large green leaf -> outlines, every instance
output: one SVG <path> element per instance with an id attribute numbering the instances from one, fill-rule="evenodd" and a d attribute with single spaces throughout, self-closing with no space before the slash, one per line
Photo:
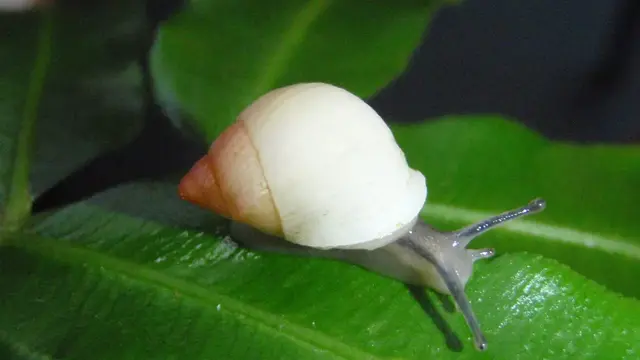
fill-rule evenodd
<path id="1" fill-rule="evenodd" d="M 440 0 L 398 0 L 393 2 L 360 0 L 343 1 L 321 0 L 285 0 L 274 3 L 260 0 L 236 1 L 205 0 L 190 1 L 183 11 L 162 25 L 152 51 L 152 69 L 157 91 L 169 109 L 176 103 L 191 117 L 197 120 L 197 128 L 212 138 L 233 121 L 239 112 L 259 96 L 274 88 L 298 82 L 320 81 L 332 83 L 346 88 L 362 97 L 368 97 L 388 83 L 404 69 L 426 28 L 433 13 L 444 2 Z"/>
<path id="2" fill-rule="evenodd" d="M 461 225 L 480 219 L 536 197 L 543 197 L 549 203 L 545 211 L 535 216 L 535 222 L 509 224 L 508 227 L 519 235 L 517 240 L 506 234 L 482 238 L 474 246 L 495 246 L 499 252 L 527 251 L 555 259 L 610 288 L 624 294 L 640 298 L 640 284 L 636 276 L 640 271 L 640 158 L 640 146 L 582 145 L 551 142 L 515 123 L 492 117 L 451 117 L 428 125 L 403 125 L 394 127 L 396 138 L 406 154 L 411 165 L 421 170 L 427 178 L 429 191 L 425 214 L 431 222 Z"/>
<path id="3" fill-rule="evenodd" d="M 0 14 L 0 33 L 4 34 L 0 42 L 0 145 L 0 204 L 6 207 L 5 226 L 20 223 L 30 211 L 31 198 L 38 195 L 97 154 L 126 143 L 140 129 L 143 109 L 141 73 L 139 58 L 145 27 L 144 3 L 137 1 L 112 1 L 107 4 L 94 3 L 82 5 L 59 2 L 49 10 L 40 12 Z"/>
<path id="4" fill-rule="evenodd" d="M 13 235 L 9 246 L 0 250 L 0 310 L 0 339 L 13 352 L 60 359 L 165 358 L 214 359 L 537 359 L 637 359 L 640 355 L 640 301 L 619 295 L 555 261 L 535 254 L 502 251 L 494 260 L 480 262 L 466 290 L 488 339 L 490 348 L 484 353 L 475 352 L 462 315 L 448 312 L 448 306 L 430 292 L 410 291 L 402 284 L 348 264 L 329 260 L 248 251 L 237 247 L 229 237 L 226 222 L 177 199 L 175 183 L 125 185 L 65 209 L 35 218 L 30 229 Z M 537 244 L 539 248 L 549 247 L 549 238 L 539 229 L 563 228 L 588 234 L 597 232 L 599 227 L 581 227 L 581 218 L 554 217 L 553 206 L 569 208 L 572 198 L 534 191 L 537 184 L 573 174 L 571 163 L 553 167 L 554 177 L 526 177 L 504 170 L 515 177 L 503 179 L 486 170 L 488 159 L 482 156 L 483 166 L 474 161 L 484 150 L 507 145 L 513 154 L 536 148 L 550 153 L 572 151 L 574 160 L 598 150 L 548 143 L 512 124 L 494 119 L 452 119 L 395 130 L 412 163 L 429 175 L 435 169 L 429 160 L 451 158 L 448 164 L 470 178 L 458 178 L 453 171 L 430 177 L 430 196 L 424 217 L 447 229 L 487 213 L 513 207 L 535 195 L 546 195 L 550 215 L 535 215 L 483 235 L 475 245 Z M 461 187 L 471 179 L 494 187 L 471 186 L 456 196 L 443 193 L 451 181 L 458 181 Z M 630 173 L 604 166 L 598 168 L 617 184 L 629 181 Z M 623 156 L 636 150 L 601 148 L 601 156 L 619 164 Z M 504 168 L 527 169 L 530 165 L 515 155 L 502 158 Z M 475 188 L 495 193 L 495 204 L 486 192 L 464 203 L 466 192 Z M 444 144 L 467 144 L 476 151 L 450 150 Z M 606 219 L 609 208 L 594 207 Z M 586 213 L 578 202 L 571 210 Z M 627 168 L 637 160 L 628 158 Z M 449 151 L 436 158 L 437 151 Z"/>

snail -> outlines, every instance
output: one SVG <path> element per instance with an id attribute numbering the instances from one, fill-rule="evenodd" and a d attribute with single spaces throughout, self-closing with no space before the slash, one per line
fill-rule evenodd
<path id="1" fill-rule="evenodd" d="M 233 238 L 246 245 L 262 248 L 281 249 L 288 248 L 302 254 L 344 260 L 411 285 L 427 287 L 452 297 L 469 326 L 477 349 L 486 350 L 487 342 L 464 291 L 475 261 L 494 256 L 494 249 L 467 250 L 467 246 L 473 238 L 504 222 L 541 211 L 546 206 L 543 199 L 535 199 L 525 206 L 496 216 L 453 232 L 441 232 L 425 223 L 419 216 L 427 197 L 426 177 L 420 172 L 410 168 L 390 129 L 374 109 L 357 96 L 342 88 L 324 83 L 300 83 L 275 89 L 261 96 L 242 111 L 237 118 L 211 145 L 206 155 L 199 159 L 181 180 L 178 189 L 180 198 L 232 220 L 231 233 Z"/>

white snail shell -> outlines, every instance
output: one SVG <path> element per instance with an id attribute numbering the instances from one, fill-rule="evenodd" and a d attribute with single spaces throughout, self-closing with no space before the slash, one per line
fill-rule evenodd
<path id="1" fill-rule="evenodd" d="M 227 128 L 211 146 L 209 151 L 184 178 L 180 186 L 182 197 L 207 207 L 224 216 L 252 226 L 266 233 L 281 236 L 292 243 L 319 248 L 376 248 L 393 241 L 413 225 L 426 200 L 427 190 L 425 177 L 419 172 L 410 168 L 392 133 L 381 117 L 360 98 L 341 88 L 323 83 L 302 83 L 274 90 L 259 98 L 241 113 L 234 124 Z"/>

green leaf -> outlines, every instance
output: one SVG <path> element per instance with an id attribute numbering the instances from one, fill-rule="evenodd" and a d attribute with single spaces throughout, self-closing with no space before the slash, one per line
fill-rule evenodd
<path id="1" fill-rule="evenodd" d="M 640 146 L 582 145 L 548 141 L 514 122 L 488 116 L 445 117 L 428 125 L 394 125 L 393 130 L 398 142 L 405 152 L 411 166 L 419 169 L 426 175 L 429 192 L 424 214 L 431 223 L 458 226 L 475 221 L 524 203 L 536 197 L 547 199 L 547 209 L 533 218 L 531 222 L 504 225 L 519 236 L 515 240 L 510 233 L 497 232 L 494 236 L 482 237 L 473 243 L 474 247 L 492 246 L 500 253 L 522 251 L 540 254 L 558 260 L 586 276 L 620 293 L 640 298 L 637 276 L 640 271 L 640 224 L 638 220 L 640 199 Z"/>
<path id="2" fill-rule="evenodd" d="M 403 71 L 426 29 L 433 14 L 444 1 L 412 0 L 397 0 L 391 6 L 385 2 L 360 0 L 348 1 L 314 0 L 303 1 L 289 0 L 278 1 L 277 5 L 260 0 L 236 1 L 190 1 L 184 10 L 162 25 L 154 45 L 151 61 L 155 85 L 169 112 L 174 104 L 187 113 L 210 141 L 236 118 L 237 114 L 259 96 L 274 88 L 299 82 L 327 82 L 344 87 L 364 98 L 372 95 Z"/>
<path id="3" fill-rule="evenodd" d="M 535 359 L 638 359 L 640 350 L 640 300 L 621 296 L 554 260 L 530 253 L 500 251 L 496 259 L 479 262 L 466 290 L 490 344 L 485 353 L 474 351 L 467 327 L 460 313 L 450 313 L 450 303 L 430 292 L 411 290 L 398 282 L 345 263 L 330 260 L 250 251 L 237 247 L 228 235 L 227 222 L 178 199 L 175 183 L 137 184 L 123 186 L 62 210 L 34 218 L 30 228 L 14 236 L 8 246 L 0 249 L 0 309 L 0 341 L 13 351 L 60 359 L 164 358 L 197 359 Z M 429 175 L 430 192 L 425 217 L 447 230 L 487 212 L 500 212 L 536 195 L 546 196 L 549 201 L 545 212 L 497 229 L 479 238 L 473 247 L 486 245 L 533 244 L 545 249 L 551 242 L 540 229 L 562 228 L 589 234 L 601 232 L 597 224 L 584 228 L 580 217 L 558 216 L 553 206 L 570 208 L 584 216 L 583 203 L 553 192 L 536 193 L 539 185 L 572 176 L 578 170 L 594 166 L 619 186 L 628 181 L 634 161 L 635 148 L 585 147 L 547 142 L 516 125 L 493 118 L 454 118 L 434 123 L 393 127 L 412 164 Z M 558 161 L 569 156 L 575 163 L 545 165 L 555 176 L 525 176 L 512 171 L 531 167 L 519 154 L 536 157 L 537 150 Z M 482 153 L 493 153 L 503 147 L 510 150 L 499 152 L 505 178 L 495 175 L 501 171 Z M 456 194 L 443 193 L 451 183 L 470 184 L 468 190 L 456 187 Z M 608 207 L 592 208 L 607 218 Z M 582 155 L 593 160 L 578 167 Z M 605 166 L 606 160 L 626 167 Z M 601 188 L 611 187 L 602 179 Z M 430 176 L 438 168 L 445 172 Z"/>
<path id="4" fill-rule="evenodd" d="M 138 60 L 144 26 L 144 8 L 141 2 L 118 1 L 105 4 L 78 5 L 61 2 L 47 11 L 18 14 L 0 14 L 0 33 L 5 34 L 0 42 L 0 69 L 0 114 L 0 209 L 5 208 L 2 224 L 9 228 L 16 228 L 29 215 L 32 199 L 97 155 L 128 142 L 141 127 L 143 110 L 141 72 Z"/>

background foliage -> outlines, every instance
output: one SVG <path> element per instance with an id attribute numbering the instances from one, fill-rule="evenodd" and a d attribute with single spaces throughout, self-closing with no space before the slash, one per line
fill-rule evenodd
<path id="1" fill-rule="evenodd" d="M 640 148 L 633 145 L 582 145 L 548 140 L 510 119 L 490 114 L 443 117 L 412 125 L 389 122 L 411 165 L 423 172 L 429 181 L 429 199 L 421 216 L 438 227 L 452 229 L 542 196 L 549 202 L 546 212 L 501 228 L 479 238 L 472 247 L 496 246 L 499 257 L 480 263 L 466 290 L 490 343 L 488 352 L 476 353 L 461 314 L 452 311 L 448 298 L 382 277 L 342 262 L 245 250 L 228 237 L 228 222 L 177 199 L 176 181 L 243 107 L 270 89 L 295 82 L 320 81 L 335 83 L 365 98 L 375 95 L 404 70 L 436 11 L 450 5 L 433 1 L 401 0 L 386 4 L 363 1 L 284 1 L 278 9 L 258 1 L 193 0 L 160 25 L 157 32 L 150 26 L 143 2 L 122 1 L 87 4 L 64 2 L 34 12 L 1 14 L 0 32 L 9 35 L 1 40 L 0 115 L 0 358 L 103 359 L 425 359 L 540 359 L 637 359 L 640 355 L 640 291 L 634 275 L 640 270 L 640 243 L 637 204 L 640 200 Z M 113 183 L 66 200 L 65 206 L 50 208 L 39 206 L 53 189 L 73 188 L 81 173 L 98 176 L 107 163 L 139 163 L 140 172 L 115 177 Z M 134 151 L 147 132 L 139 133 L 143 125 L 152 129 L 159 151 Z M 159 158 L 168 161 L 162 175 L 144 172 L 145 164 Z M 157 105 L 172 121 L 156 120 Z M 103 153 L 110 157 L 83 166 Z M 181 141 L 163 143 L 180 133 Z"/>

